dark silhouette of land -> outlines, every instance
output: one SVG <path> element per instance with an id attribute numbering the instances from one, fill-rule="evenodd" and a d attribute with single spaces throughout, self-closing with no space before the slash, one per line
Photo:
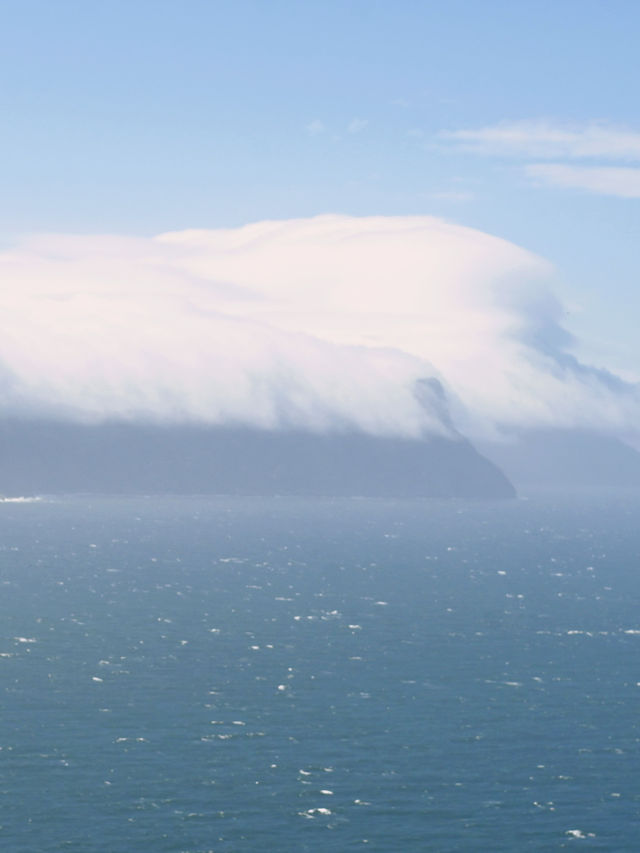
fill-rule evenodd
<path id="1" fill-rule="evenodd" d="M 169 426 L 123 423 L 84 425 L 61 422 L 8 419 L 0 423 L 0 491 L 6 494 L 48 494 L 85 492 L 115 494 L 189 494 L 370 496 L 389 497 L 455 497 L 479 499 L 514 498 L 514 487 L 496 465 L 478 453 L 465 438 L 433 438 L 422 440 L 377 437 L 355 432 L 320 434 L 298 431 L 270 431 L 240 427 Z"/>

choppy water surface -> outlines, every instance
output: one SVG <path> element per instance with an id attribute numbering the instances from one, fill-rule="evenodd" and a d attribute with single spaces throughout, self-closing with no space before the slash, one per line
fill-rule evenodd
<path id="1" fill-rule="evenodd" d="M 0 506 L 0 845 L 6 851 L 312 851 L 365 849 L 383 851 L 547 851 L 567 848 L 630 851 L 637 849 L 640 670 L 638 498 L 527 500 L 506 504 L 205 498 L 117 499 L 80 497 Z"/>

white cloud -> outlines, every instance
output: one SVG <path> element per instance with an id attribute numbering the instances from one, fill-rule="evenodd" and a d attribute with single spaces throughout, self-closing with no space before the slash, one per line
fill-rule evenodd
<path id="1" fill-rule="evenodd" d="M 532 164 L 525 167 L 526 174 L 533 179 L 549 185 L 565 188 L 582 189 L 593 193 L 630 198 L 640 198 L 640 168 L 620 167 L 580 167 L 563 164 Z"/>
<path id="2" fill-rule="evenodd" d="M 349 122 L 347 128 L 347 132 L 351 134 L 356 134 L 362 132 L 368 125 L 368 120 L 363 119 L 356 117 Z"/>
<path id="3" fill-rule="evenodd" d="M 579 363 L 570 354 L 571 339 L 561 327 L 562 309 L 545 286 L 551 270 L 543 260 L 508 242 L 431 217 L 351 217 L 331 215 L 304 220 L 262 222 L 235 229 L 183 231 L 147 239 L 101 236 L 39 236 L 0 254 L 0 385 L 5 413 L 57 415 L 80 420 L 115 418 L 252 424 L 268 427 L 296 426 L 318 430 L 353 427 L 375 433 L 415 435 L 445 430 L 435 405 L 423 405 L 415 395 L 416 383 L 423 377 L 440 377 L 449 393 L 458 425 L 477 435 L 499 425 L 580 425 L 622 430 L 640 421 L 637 392 L 612 376 Z"/>
<path id="4" fill-rule="evenodd" d="M 326 129 L 324 124 L 320 119 L 315 119 L 308 123 L 305 127 L 308 134 L 312 136 L 316 136 L 322 134 Z"/>
<path id="5" fill-rule="evenodd" d="M 526 158 L 545 159 L 578 159 L 597 158 L 607 160 L 640 161 L 640 132 L 604 123 L 594 122 L 582 125 L 572 125 L 540 120 L 508 121 L 477 129 L 467 129 L 441 132 L 440 137 L 461 147 L 481 154 L 518 156 Z"/>

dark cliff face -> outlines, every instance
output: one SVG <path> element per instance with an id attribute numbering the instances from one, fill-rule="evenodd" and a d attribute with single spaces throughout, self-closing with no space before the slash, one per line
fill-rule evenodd
<path id="1" fill-rule="evenodd" d="M 92 426 L 63 423 L 8 420 L 0 423 L 0 490 L 6 494 L 94 492 L 99 493 L 163 493 L 188 494 L 369 496 L 390 497 L 454 497 L 492 499 L 515 497 L 514 489 L 500 470 L 463 439 L 410 440 L 374 437 L 358 433 L 313 434 L 297 431 L 269 431 L 245 428 L 140 425 L 113 423 Z"/>

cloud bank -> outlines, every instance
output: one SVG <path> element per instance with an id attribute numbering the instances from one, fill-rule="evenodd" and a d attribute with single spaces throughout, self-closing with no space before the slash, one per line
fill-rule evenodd
<path id="1" fill-rule="evenodd" d="M 436 381 L 444 386 L 456 425 L 471 436 L 529 426 L 583 426 L 624 433 L 637 421 L 640 409 L 637 389 L 607 372 L 578 362 L 571 353 L 572 338 L 562 327 L 563 308 L 549 290 L 552 271 L 543 260 L 506 241 L 430 217 L 331 217 L 259 223 L 235 229 L 183 231 L 149 238 L 48 235 L 32 237 L 0 255 L 1 292 L 0 383 L 4 416 L 53 417 L 89 422 L 109 419 L 237 424 L 322 431 L 356 429 L 375 434 L 416 436 L 451 432 Z"/>

